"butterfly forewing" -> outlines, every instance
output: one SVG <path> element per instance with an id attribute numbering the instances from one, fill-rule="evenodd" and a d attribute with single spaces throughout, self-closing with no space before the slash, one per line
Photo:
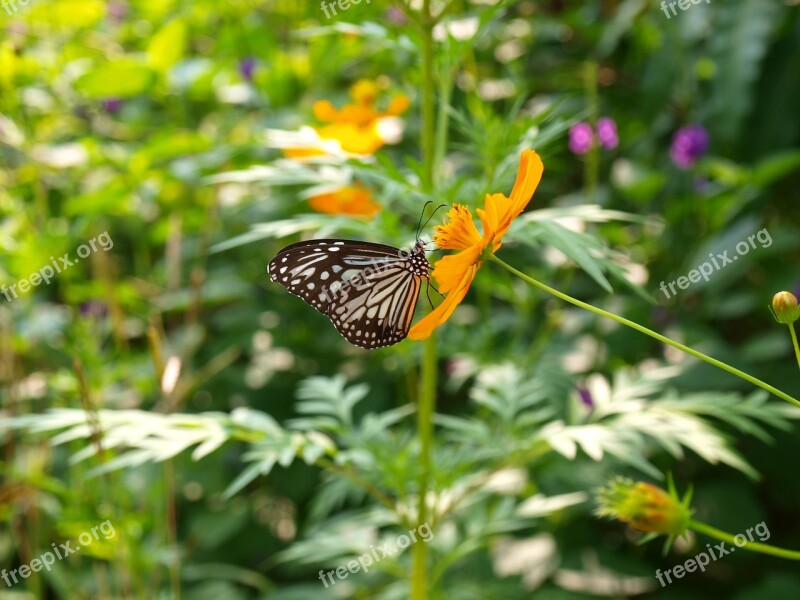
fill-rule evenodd
<path id="1" fill-rule="evenodd" d="M 269 264 L 269 273 L 271 278 L 330 318 L 337 330 L 352 344 L 369 349 L 391 345 L 405 338 L 410 327 L 422 278 L 427 278 L 430 266 L 424 255 L 423 246 L 419 242 L 412 253 L 406 253 L 391 246 L 346 240 L 312 240 L 291 245 L 283 249 Z"/>

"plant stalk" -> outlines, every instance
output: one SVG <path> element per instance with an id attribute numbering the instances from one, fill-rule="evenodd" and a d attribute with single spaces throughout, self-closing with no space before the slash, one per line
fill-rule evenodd
<path id="1" fill-rule="evenodd" d="M 744 544 L 740 546 L 735 543 L 735 536 L 715 528 L 703 523 L 692 520 L 689 523 L 689 528 L 699 533 L 702 533 L 716 539 L 724 541 L 739 548 L 746 549 L 752 551 L 771 555 L 792 560 L 800 560 L 800 551 L 789 550 L 753 541 L 748 541 Z"/>
<path id="2" fill-rule="evenodd" d="M 430 483 L 431 450 L 433 434 L 433 419 L 436 397 L 437 367 L 437 351 L 436 338 L 432 335 L 424 342 L 423 357 L 418 400 L 417 423 L 420 453 L 420 471 L 418 483 L 418 493 L 417 522 L 418 526 L 427 523 L 428 517 L 427 497 Z M 437 152 L 436 143 L 434 72 L 433 20 L 431 16 L 430 0 L 423 0 L 421 22 L 422 44 L 422 133 L 423 187 L 425 192 L 431 193 L 434 188 L 435 165 Z M 415 543 L 412 547 L 412 564 L 410 588 L 410 600 L 427 600 L 429 596 L 429 568 L 428 543 Z"/>
<path id="3" fill-rule="evenodd" d="M 798 345 L 798 341 L 796 333 L 794 327 L 794 323 L 789 323 L 788 326 L 791 336 L 796 357 L 798 362 L 798 366 L 800 367 L 800 346 Z"/>
<path id="4" fill-rule="evenodd" d="M 597 187 L 599 172 L 599 142 L 596 138 L 598 115 L 598 92 L 597 88 L 598 76 L 598 64 L 592 60 L 584 64 L 584 81 L 589 111 L 588 121 L 593 133 L 592 142 L 584 163 L 584 178 L 586 203 L 593 202 Z"/>
<path id="5" fill-rule="evenodd" d="M 647 335 L 655 339 L 678 349 L 741 378 L 800 408 L 800 401 L 770 385 L 742 371 L 680 343 L 630 320 L 576 299 L 532 278 L 504 262 L 494 255 L 490 255 L 486 258 L 496 263 L 528 283 L 565 301 L 596 314 L 610 319 Z"/>

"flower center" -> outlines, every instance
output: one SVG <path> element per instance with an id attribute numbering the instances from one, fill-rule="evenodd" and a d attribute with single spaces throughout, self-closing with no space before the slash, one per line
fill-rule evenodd
<path id="1" fill-rule="evenodd" d="M 469 209 L 465 205 L 455 204 L 446 216 L 447 221 L 442 225 L 435 227 L 436 233 L 433 238 L 436 245 L 441 249 L 464 250 L 481 243 L 482 239 L 475 225 Z"/>

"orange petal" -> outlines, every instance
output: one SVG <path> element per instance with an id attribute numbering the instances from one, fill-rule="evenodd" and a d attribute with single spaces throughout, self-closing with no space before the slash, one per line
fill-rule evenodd
<path id="1" fill-rule="evenodd" d="M 498 193 L 496 194 L 486 194 L 484 201 L 484 209 L 478 208 L 477 212 L 482 224 L 484 245 L 488 246 L 498 230 L 500 226 L 501 212 L 505 202 L 510 201 L 502 194 Z"/>
<path id="2" fill-rule="evenodd" d="M 374 120 L 380 116 L 370 105 L 352 104 L 346 104 L 341 110 L 337 110 L 329 100 L 319 100 L 314 103 L 312 107 L 312 112 L 317 120 L 324 123 L 352 123 L 360 125 L 366 124 Z"/>
<path id="3" fill-rule="evenodd" d="M 443 301 L 443 302 L 410 329 L 408 337 L 413 340 L 422 340 L 428 338 L 434 330 L 447 321 L 455 309 L 463 300 L 474 278 L 476 272 L 478 268 L 478 264 L 473 264 L 463 273 L 458 284 Z"/>
<path id="4" fill-rule="evenodd" d="M 338 120 L 339 112 L 329 100 L 320 100 L 315 102 L 312 108 L 312 111 L 316 119 L 322 122 L 333 122 Z"/>
<path id="5" fill-rule="evenodd" d="M 385 112 L 385 115 L 390 116 L 398 116 L 407 110 L 410 105 L 410 100 L 403 94 L 398 94 L 392 98 Z"/>
<path id="6" fill-rule="evenodd" d="M 365 125 L 373 123 L 380 115 L 369 106 L 350 104 L 346 104 L 339 112 L 338 117 L 338 121 L 344 123 L 352 123 L 358 125 Z"/>
<path id="7" fill-rule="evenodd" d="M 526 149 L 521 154 L 520 164 L 516 179 L 510 195 L 512 219 L 519 215 L 527 205 L 531 199 L 541 179 L 543 172 L 543 164 L 540 157 L 534 150 Z"/>
<path id="8" fill-rule="evenodd" d="M 476 245 L 454 255 L 447 255 L 435 263 L 432 275 L 438 285 L 441 293 L 447 293 L 457 287 L 464 273 L 470 269 L 475 264 L 479 263 L 479 259 L 482 248 L 480 245 Z"/>
<path id="9" fill-rule="evenodd" d="M 373 81 L 366 79 L 361 79 L 354 83 L 350 88 L 349 93 L 356 103 L 363 105 L 373 105 L 378 93 L 378 87 Z"/>
<path id="10" fill-rule="evenodd" d="M 350 123 L 337 123 L 318 128 L 316 130 L 320 137 L 324 139 L 333 139 L 338 141 L 344 151 L 354 154 L 368 155 L 372 154 L 382 147 L 384 143 L 375 127 L 360 127 Z"/>
<path id="11" fill-rule="evenodd" d="M 487 194 L 485 204 L 485 211 L 477 211 L 484 225 L 484 240 L 492 240 L 493 250 L 497 250 L 500 246 L 502 237 L 507 231 L 513 219 L 520 215 L 528 204 L 540 181 L 543 173 L 543 164 L 538 154 L 534 150 L 527 149 L 522 152 L 517 176 L 509 198 L 501 194 Z"/>
<path id="12" fill-rule="evenodd" d="M 326 155 L 324 151 L 318 148 L 307 147 L 309 148 L 287 148 L 283 149 L 284 154 L 287 158 L 294 159 L 301 159 L 316 156 Z"/>
<path id="13" fill-rule="evenodd" d="M 334 192 L 319 195 L 309 198 L 309 205 L 318 212 L 329 214 L 337 214 L 370 217 L 375 215 L 382 208 L 373 199 L 369 189 L 361 185 L 342 187 Z"/>

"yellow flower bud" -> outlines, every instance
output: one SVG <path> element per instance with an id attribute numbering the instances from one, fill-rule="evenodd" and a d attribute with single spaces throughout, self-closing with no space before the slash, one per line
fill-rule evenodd
<path id="1" fill-rule="evenodd" d="M 796 321 L 800 318 L 800 310 L 796 296 L 790 292 L 786 291 L 782 291 L 774 295 L 772 302 L 772 307 L 774 315 L 777 321 L 784 324 L 790 324 Z"/>

